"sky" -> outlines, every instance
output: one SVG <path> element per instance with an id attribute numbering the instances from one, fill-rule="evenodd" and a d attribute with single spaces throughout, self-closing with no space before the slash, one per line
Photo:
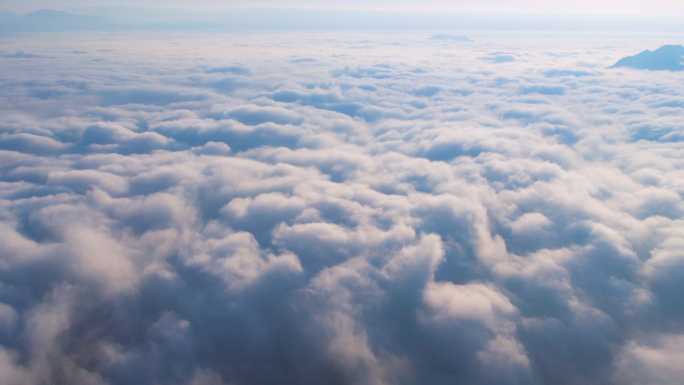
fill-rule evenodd
<path id="1" fill-rule="evenodd" d="M 462 30 L 619 31 L 682 31 L 680 20 L 684 13 L 684 5 L 679 1 L 662 0 L 646 2 L 638 0 L 626 1 L 536 1 L 491 0 L 478 2 L 464 1 L 366 1 L 352 0 L 344 2 L 302 0 L 284 3 L 265 0 L 249 1 L 129 1 L 80 1 L 76 0 L 28 1 L 8 0 L 2 3 L 5 9 L 18 14 L 23 14 L 43 9 L 61 10 L 76 14 L 103 17 L 126 25 L 163 24 L 165 30 L 182 29 L 196 30 L 222 28 L 267 30 L 322 29 L 395 30 L 420 29 Z"/>
<path id="2" fill-rule="evenodd" d="M 194 11 L 199 10 L 227 10 L 237 8 L 308 8 L 331 9 L 419 10 L 430 11 L 436 10 L 447 11 L 478 10 L 509 10 L 539 12 L 570 10 L 592 12 L 665 14 L 671 12 L 682 12 L 684 8 L 680 1 L 672 0 L 595 0 L 553 1 L 531 0 L 485 0 L 476 2 L 463 0 L 448 1 L 442 0 L 426 0 L 422 1 L 408 0 L 391 1 L 383 0 L 374 0 L 368 1 L 352 0 L 343 2 L 327 0 L 302 0 L 285 2 L 268 0 L 252 0 L 248 1 L 232 0 L 206 0 L 198 1 L 176 0 L 146 0 L 140 1 L 120 0 L 4 0 L 3 6 L 12 11 L 22 13 L 43 9 L 56 9 L 80 7 L 116 6 L 125 7 L 145 7 L 155 9 L 173 9 Z"/>
<path id="3" fill-rule="evenodd" d="M 365 24 L 348 25 L 346 19 L 320 18 L 317 30 L 127 30 L 39 32 L 21 31 L 0 35 L 0 369 L 2 385 L 501 385 L 674 385 L 684 378 L 684 51 L 682 33 L 621 33 L 624 25 L 605 23 L 602 34 L 582 26 L 574 35 L 543 31 L 531 37 L 524 34 L 528 18 L 496 8 L 511 30 L 492 34 L 434 23 L 436 11 L 421 20 L 439 30 L 360 30 L 388 14 L 388 3 L 365 2 L 346 15 L 366 15 Z M 96 14 L 114 2 L 3 2 L 18 13 L 46 7 Z M 597 8 L 628 10 L 637 16 L 645 3 L 602 2 L 567 5 L 594 9 L 572 16 L 602 20 Z M 189 2 L 118 2 L 114 5 L 144 6 L 174 15 L 190 15 Z M 282 12 L 259 8 L 237 15 L 252 15 L 243 23 L 274 26 Z M 498 2 L 485 7 L 509 7 L 544 16 L 550 7 L 546 2 Z M 678 3 L 651 3 L 650 10 L 678 21 Z M 203 2 L 200 17 L 223 15 L 218 9 L 247 3 Z M 291 9 L 292 21 L 340 12 Z M 411 16 L 409 2 L 390 5 Z M 124 7 L 119 18 L 141 11 Z M 433 9 L 458 3 L 429 3 Z"/>
<path id="4" fill-rule="evenodd" d="M 583 9 L 587 10 L 598 9 L 617 11 L 624 9 L 652 10 L 663 9 L 682 9 L 681 3 L 675 0 L 656 0 L 652 1 L 636 0 L 578 0 L 570 1 L 564 0 L 551 2 L 540 0 L 485 0 L 476 2 L 461 0 L 446 1 L 442 0 L 426 0 L 422 1 L 408 0 L 391 1 L 383 0 L 360 1 L 356 0 L 347 1 L 342 4 L 338 1 L 325 0 L 321 1 L 305 0 L 289 1 L 285 3 L 268 0 L 253 0 L 249 1 L 231 0 L 206 0 L 198 1 L 176 0 L 147 0 L 141 1 L 113 0 L 29 0 L 23 1 L 7 0 L 4 5 L 9 8 L 15 8 L 22 4 L 27 9 L 85 6 L 142 6 L 154 8 L 169 8 L 192 9 L 200 8 L 213 9 L 227 9 L 235 7 L 299 7 L 342 8 L 421 9 L 443 9 L 451 10 L 495 7 L 499 8 L 540 10 L 559 9 Z"/>

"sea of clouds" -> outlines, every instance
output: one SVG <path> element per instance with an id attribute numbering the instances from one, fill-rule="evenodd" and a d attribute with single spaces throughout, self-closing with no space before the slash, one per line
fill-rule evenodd
<path id="1" fill-rule="evenodd" d="M 676 384 L 684 375 L 684 144 L 684 73 L 605 69 L 620 58 L 673 41 L 625 39 L 478 39 L 474 42 L 431 40 L 422 35 L 299 34 L 91 34 L 32 35 L 0 39 L 0 371 L 4 385 L 70 384 L 291 385 L 470 384 Z"/>

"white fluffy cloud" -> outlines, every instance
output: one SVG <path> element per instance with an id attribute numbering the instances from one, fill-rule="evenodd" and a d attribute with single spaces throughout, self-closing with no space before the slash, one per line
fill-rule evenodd
<path id="1" fill-rule="evenodd" d="M 684 307 L 679 295 L 684 288 L 682 138 L 684 98 L 682 74 L 603 69 L 620 58 L 662 42 L 582 39 L 575 41 L 478 39 L 475 43 L 429 40 L 427 36 L 338 34 L 320 37 L 291 34 L 147 36 L 26 36 L 3 40 L 0 51 L 27 55 L 0 57 L 0 369 L 9 384 L 403 384 L 500 383 L 537 384 L 670 383 L 681 376 Z"/>

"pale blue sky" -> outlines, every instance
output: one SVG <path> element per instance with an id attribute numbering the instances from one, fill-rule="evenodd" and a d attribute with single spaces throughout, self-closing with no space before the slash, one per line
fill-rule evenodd
<path id="1" fill-rule="evenodd" d="M 606 31 L 684 31 L 681 20 L 684 15 L 684 3 L 680 0 L 566 0 L 554 1 L 532 0 L 481 0 L 476 2 L 468 0 L 348 0 L 344 1 L 322 0 L 296 0 L 287 2 L 271 0 L 115 0 L 3 0 L 1 8 L 20 14 L 46 9 L 62 10 L 78 14 L 104 17 L 118 22 L 141 25 L 148 23 L 176 23 L 188 25 L 193 22 L 202 27 L 209 25 L 230 25 L 236 28 L 279 29 L 419 29 L 459 30 Z"/>
<path id="2" fill-rule="evenodd" d="M 138 6 L 163 9 L 206 10 L 217 9 L 228 9 L 236 7 L 290 7 L 323 8 L 380 9 L 392 9 L 396 10 L 411 9 L 437 10 L 492 9 L 507 9 L 537 11 L 578 10 L 590 12 L 628 12 L 667 13 L 684 11 L 684 2 L 677 0 L 575 0 L 571 1 L 517 0 L 482 0 L 478 1 L 464 0 L 392 0 L 348 0 L 343 2 L 328 0 L 298 0 L 285 2 L 270 0 L 205 0 L 199 1 L 177 0 L 19 0 L 4 0 L 4 7 L 15 12 L 28 12 L 45 8 L 57 9 L 75 7 L 114 6 Z"/>

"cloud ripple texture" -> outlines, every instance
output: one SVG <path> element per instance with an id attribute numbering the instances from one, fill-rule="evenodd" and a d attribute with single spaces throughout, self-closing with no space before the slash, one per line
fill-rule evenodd
<path id="1" fill-rule="evenodd" d="M 431 39 L 427 36 L 342 34 L 316 35 L 281 34 L 205 35 L 58 34 L 5 38 L 0 46 L 0 368 L 3 385 L 86 384 L 234 385 L 531 384 L 677 384 L 684 375 L 684 145 L 684 74 L 605 68 L 618 59 L 646 48 L 631 40 L 476 39 L 474 43 Z"/>

